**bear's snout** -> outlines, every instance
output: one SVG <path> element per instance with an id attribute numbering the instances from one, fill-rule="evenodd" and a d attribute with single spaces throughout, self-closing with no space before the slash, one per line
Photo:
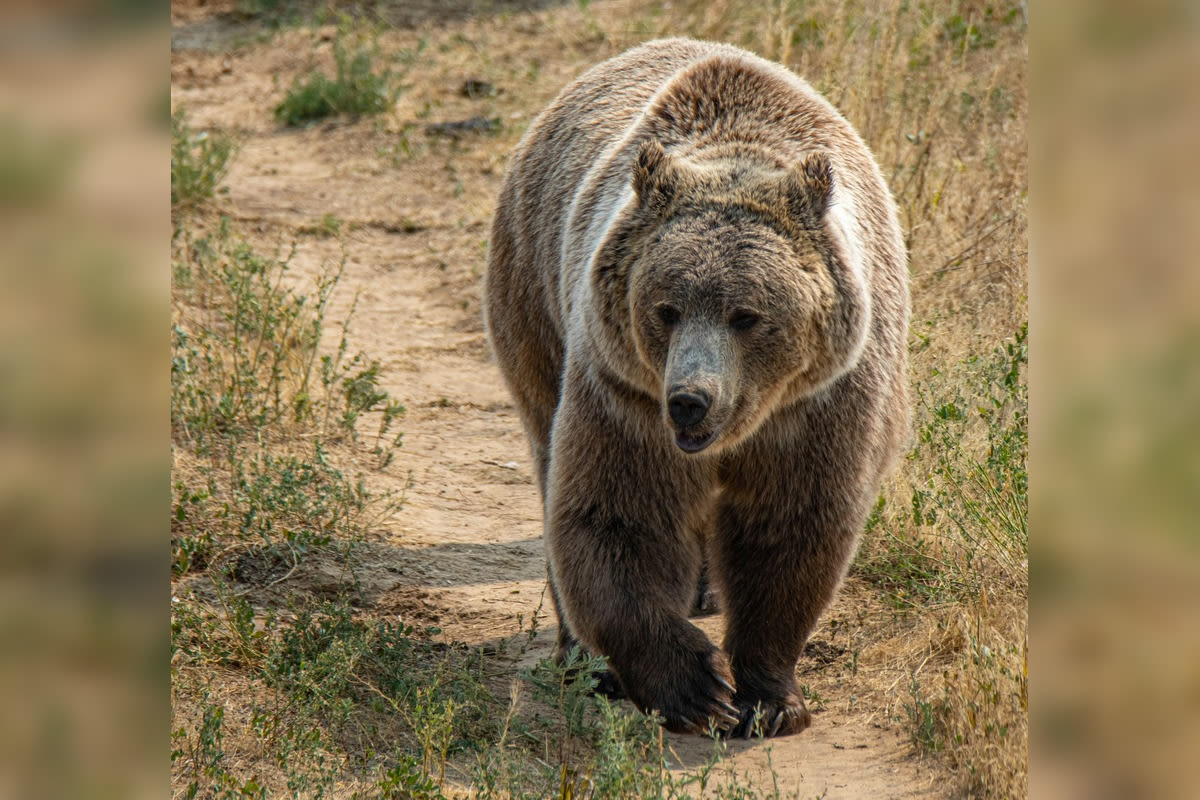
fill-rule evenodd
<path id="1" fill-rule="evenodd" d="M 681 428 L 686 428 L 697 424 L 704 419 L 711 405 L 712 400 L 708 393 L 700 389 L 690 391 L 676 388 L 670 395 L 668 399 L 668 409 L 671 419 Z"/>

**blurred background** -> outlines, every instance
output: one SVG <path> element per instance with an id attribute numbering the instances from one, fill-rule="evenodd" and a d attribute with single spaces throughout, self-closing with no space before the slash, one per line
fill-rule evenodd
<path id="1" fill-rule="evenodd" d="M 1200 83 L 1200 4 L 1063 2 L 1030 9 L 1032 219 L 1030 272 L 1032 428 L 1032 697 L 1031 794 L 1040 797 L 1195 797 L 1194 753 L 1200 752 L 1200 242 Z M 5 4 L 0 21 L 0 529 L 0 797 L 162 797 L 168 778 L 167 622 L 169 597 L 168 270 L 169 16 L 167 7 L 121 2 L 105 4 Z"/>
<path id="2" fill-rule="evenodd" d="M 1198 785 L 1191 764 L 1200 748 L 1200 275 L 1200 160 L 1194 146 L 1200 126 L 1200 5 L 1193 2 L 1048 4 L 1031 13 L 1031 421 L 1031 663 L 1042 674 L 1031 685 L 1030 791 L 1038 797 L 1195 797 Z"/>
<path id="3" fill-rule="evenodd" d="M 0 797 L 161 797 L 166 786 L 168 735 L 166 651 L 169 561 L 165 532 L 169 499 L 168 332 L 169 148 L 168 9 L 157 4 L 6 3 L 0 18 L 0 569 Z"/>

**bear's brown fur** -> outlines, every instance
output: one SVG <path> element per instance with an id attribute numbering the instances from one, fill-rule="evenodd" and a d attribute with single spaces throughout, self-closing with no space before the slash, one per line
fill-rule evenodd
<path id="1" fill-rule="evenodd" d="M 492 346 L 526 425 L 543 495 L 550 577 L 560 620 L 559 657 L 576 641 L 605 656 L 621 687 L 641 708 L 658 710 L 671 730 L 704 730 L 709 723 L 749 734 L 757 709 L 766 734 L 801 732 L 811 721 L 793 677 L 803 645 L 840 582 L 882 476 L 907 432 L 906 345 L 908 302 L 906 258 L 892 199 L 865 144 L 833 107 L 791 72 L 731 46 L 676 39 L 645 44 L 588 71 L 543 111 L 512 156 L 493 223 L 485 297 Z M 728 626 L 722 650 L 687 620 L 705 550 Z"/>

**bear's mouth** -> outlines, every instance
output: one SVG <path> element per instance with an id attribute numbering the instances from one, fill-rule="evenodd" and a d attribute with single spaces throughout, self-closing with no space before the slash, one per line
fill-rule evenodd
<path id="1" fill-rule="evenodd" d="M 717 431 L 714 430 L 707 433 L 681 432 L 676 433 L 676 442 L 679 448 L 685 452 L 692 454 L 700 452 L 705 449 L 716 439 Z"/>

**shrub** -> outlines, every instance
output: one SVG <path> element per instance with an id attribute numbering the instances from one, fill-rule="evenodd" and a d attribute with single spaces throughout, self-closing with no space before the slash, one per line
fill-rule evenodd
<path id="1" fill-rule="evenodd" d="M 171 203 L 173 211 L 195 208 L 212 199 L 226 173 L 235 148 L 231 138 L 205 131 L 195 132 L 188 126 L 185 111 L 181 109 L 172 114 L 171 187 Z"/>
<path id="2" fill-rule="evenodd" d="M 374 63 L 379 54 L 377 42 L 362 35 L 351 33 L 344 24 L 333 44 L 336 73 L 332 79 L 317 69 L 295 82 L 283 101 L 275 109 L 275 117 L 286 125 L 295 126 L 336 114 L 360 115 L 381 113 L 391 108 L 397 93 L 393 86 L 396 75 L 388 68 L 376 73 Z"/>

